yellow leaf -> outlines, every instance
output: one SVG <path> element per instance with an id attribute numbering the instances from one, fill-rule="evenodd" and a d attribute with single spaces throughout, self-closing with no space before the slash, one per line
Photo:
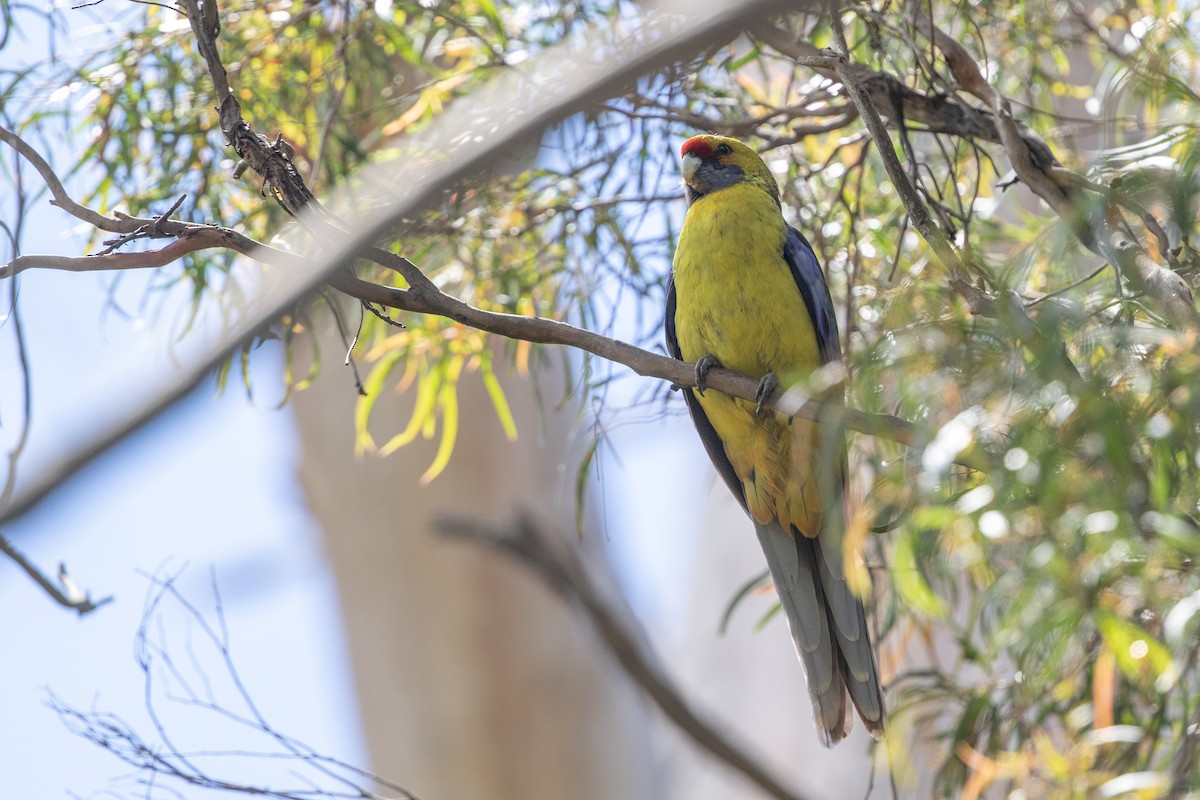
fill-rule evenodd
<path id="1" fill-rule="evenodd" d="M 482 379 L 498 418 L 508 440 L 517 441 L 517 428 L 509 405 L 502 387 L 497 378 L 492 367 L 490 353 L 485 357 L 481 353 L 480 368 Z"/>
<path id="2" fill-rule="evenodd" d="M 376 445 L 368 430 L 368 423 L 372 409 L 382 390 L 382 386 L 393 366 L 400 356 L 400 352 L 393 352 L 376 362 L 363 386 L 365 395 L 358 397 L 355 413 L 355 454 L 359 456 L 366 452 L 375 450 Z"/>
<path id="3" fill-rule="evenodd" d="M 434 114 L 440 113 L 444 106 L 444 102 L 471 76 L 473 69 L 468 69 L 437 81 L 424 89 L 413 104 L 399 117 L 383 127 L 382 132 L 385 136 L 392 136 L 402 132 L 413 124 L 423 119 L 427 112 Z"/>
<path id="4" fill-rule="evenodd" d="M 1111 650 L 1121 671 L 1132 680 L 1147 681 L 1161 676 L 1172 668 L 1172 658 L 1164 646 L 1140 627 L 1124 620 L 1110 612 L 1102 611 L 1098 613 L 1097 626 L 1106 644 Z"/>
<path id="5" fill-rule="evenodd" d="M 866 503 L 859 503 L 852 511 L 848 520 L 843 537 L 843 568 L 849 588 L 860 598 L 867 598 L 871 591 L 871 583 L 869 574 L 862 556 L 868 537 L 870 519 L 873 515 L 866 509 Z"/>
<path id="6" fill-rule="evenodd" d="M 516 349 L 515 366 L 518 375 L 522 377 L 526 377 L 530 374 L 529 365 L 529 361 L 532 345 L 532 343 L 526 340 L 517 341 Z"/>
<path id="7" fill-rule="evenodd" d="M 928 617 L 942 619 L 946 617 L 947 611 L 945 604 L 933 591 L 924 578 L 917 564 L 914 546 L 915 532 L 909 527 L 905 527 L 897 538 L 893 559 L 893 567 L 894 585 L 898 594 L 913 610 Z"/>
<path id="8" fill-rule="evenodd" d="M 449 462 L 457 437 L 458 425 L 457 380 L 462 369 L 463 359 L 457 358 L 450 366 L 447 377 L 439 393 L 439 403 L 442 421 L 442 437 L 433 462 L 419 480 L 422 485 L 427 485 L 443 471 Z"/>
<path id="9" fill-rule="evenodd" d="M 440 387 L 445 370 L 440 365 L 431 372 L 422 367 L 413 413 L 405 429 L 387 442 L 380 450 L 380 454 L 386 456 L 412 442 L 425 426 L 427 422 L 432 420 Z"/>

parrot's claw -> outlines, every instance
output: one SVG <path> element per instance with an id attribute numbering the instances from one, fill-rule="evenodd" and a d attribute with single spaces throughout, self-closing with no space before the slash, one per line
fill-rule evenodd
<path id="1" fill-rule="evenodd" d="M 714 368 L 722 368 L 721 363 L 712 355 L 705 355 L 696 362 L 695 367 L 696 390 L 699 395 L 703 396 L 706 389 L 707 377 L 710 370 Z"/>
<path id="2" fill-rule="evenodd" d="M 761 417 L 764 404 L 771 396 L 780 385 L 779 379 L 775 373 L 768 373 L 759 381 L 756 393 L 757 404 L 755 414 Z"/>

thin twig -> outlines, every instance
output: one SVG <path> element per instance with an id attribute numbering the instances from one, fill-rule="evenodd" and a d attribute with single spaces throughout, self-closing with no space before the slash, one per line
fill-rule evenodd
<path id="1" fill-rule="evenodd" d="M 1110 268 L 1110 264 L 1104 263 L 1088 274 L 1074 281 L 1067 285 L 1026 302 L 1026 307 L 1032 307 L 1052 298 L 1059 296 L 1076 288 L 1091 280 Z"/>
<path id="2" fill-rule="evenodd" d="M 0 551 L 15 563 L 56 602 L 64 607 L 75 611 L 81 616 L 91 612 L 112 601 L 113 596 L 107 596 L 97 601 L 91 599 L 90 593 L 80 591 L 68 574 L 64 565 L 60 564 L 60 583 L 55 583 L 19 550 L 11 542 L 7 537 L 0 533 Z"/>
<path id="3" fill-rule="evenodd" d="M 330 756 L 275 728 L 256 708 L 232 658 L 231 639 L 213 575 L 213 622 L 177 589 L 179 572 L 149 575 L 150 585 L 134 644 L 135 659 L 142 672 L 145 707 L 158 741 L 146 741 L 133 727 L 113 713 L 76 710 L 51 694 L 49 704 L 73 732 L 86 738 L 124 762 L 133 770 L 130 778 L 150 788 L 162 783 L 162 789 L 182 797 L 170 784 L 279 800 L 311 800 L 315 798 L 373 800 L 401 797 L 414 800 L 418 797 L 397 783 Z M 263 751 L 220 749 L 183 750 L 176 745 L 159 706 L 165 701 L 189 707 L 234 725 L 242 735 L 247 732 L 268 737 L 277 746 Z M 189 617 L 188 655 L 195 677 L 175 663 L 162 624 L 165 606 L 174 603 Z M 219 756 L 252 761 L 259 784 L 238 783 L 209 773 L 202 764 Z M 221 676 L 212 682 L 192 647 L 190 631 L 199 631 L 200 640 L 217 655 Z M 214 684 L 234 693 L 225 706 L 214 692 Z M 276 762 L 279 777 L 272 781 L 269 762 Z M 205 686 L 200 692 L 191 684 L 198 679 Z"/>
<path id="4" fill-rule="evenodd" d="M 1029 317 L 1018 295 L 1010 290 L 998 290 L 993 295 L 971 282 L 971 277 L 991 282 L 986 273 L 964 260 L 932 217 L 901 163 L 876 107 L 861 84 L 859 72 L 849 61 L 847 44 L 835 1 L 831 22 L 839 51 L 835 57 L 835 71 L 859 111 L 884 163 L 885 170 L 897 191 L 913 226 L 931 247 L 950 274 L 949 284 L 966 302 L 974 314 L 1006 320 L 1011 326 L 1015 335 L 1026 342 L 1053 342 L 1052 338 L 1044 335 L 1036 322 Z M 1054 348 L 1061 374 L 1073 383 L 1081 382 L 1081 376 L 1060 341 Z"/>

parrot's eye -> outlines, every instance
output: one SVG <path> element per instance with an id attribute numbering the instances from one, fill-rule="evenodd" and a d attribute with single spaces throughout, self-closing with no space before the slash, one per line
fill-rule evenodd
<path id="1" fill-rule="evenodd" d="M 716 151 L 717 155 L 728 155 L 732 153 L 732 149 L 729 145 L 722 143 L 717 146 Z"/>

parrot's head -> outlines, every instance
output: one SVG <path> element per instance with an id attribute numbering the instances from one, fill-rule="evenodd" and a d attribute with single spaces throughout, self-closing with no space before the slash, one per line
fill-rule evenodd
<path id="1" fill-rule="evenodd" d="M 772 175 L 760 156 L 750 147 L 735 139 L 713 135 L 700 135 L 687 140 L 681 148 L 682 164 L 681 170 L 689 205 L 700 197 L 739 183 L 748 182 L 759 186 L 779 202 L 778 188 Z"/>

